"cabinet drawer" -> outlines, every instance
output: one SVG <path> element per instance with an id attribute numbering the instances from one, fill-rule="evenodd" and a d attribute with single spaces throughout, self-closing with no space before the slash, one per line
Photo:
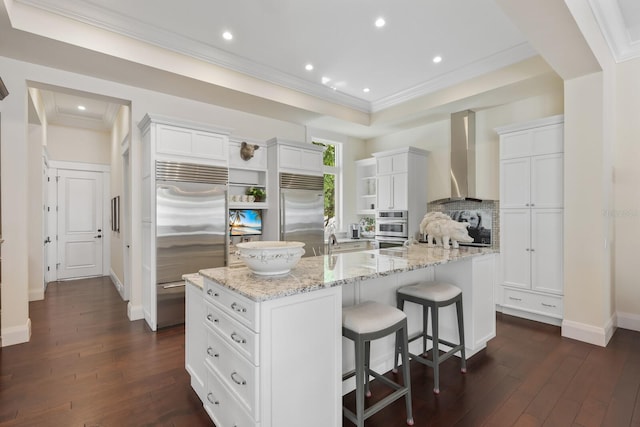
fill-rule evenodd
<path id="1" fill-rule="evenodd" d="M 220 308 L 207 301 L 206 304 L 205 323 L 219 334 L 224 337 L 229 344 L 255 365 L 258 365 L 259 357 L 258 351 L 259 335 L 255 333 L 245 326 L 234 320 L 223 312 Z"/>
<path id="2" fill-rule="evenodd" d="M 549 295 L 538 294 L 509 288 L 504 288 L 504 296 L 503 305 L 509 307 L 527 311 L 539 314 L 558 318 L 562 318 L 563 314 L 563 304 L 562 297 Z"/>
<path id="3" fill-rule="evenodd" d="M 233 393 L 241 404 L 251 415 L 257 419 L 259 418 L 259 403 L 257 398 L 259 387 L 259 372 L 258 368 L 236 352 L 220 335 L 213 331 L 207 329 L 207 350 L 206 363 L 220 378 L 224 383 Z"/>
<path id="4" fill-rule="evenodd" d="M 258 316 L 259 306 L 258 304 L 216 283 L 209 279 L 205 278 L 205 291 L 206 299 L 223 308 L 224 312 L 234 319 L 245 325 L 255 332 L 259 332 Z"/>
<path id="5" fill-rule="evenodd" d="M 228 388 L 224 386 L 222 382 L 215 373 L 207 368 L 207 390 L 205 402 L 205 408 L 211 418 L 216 426 L 259 427 L 259 423 L 256 423 L 252 418 L 242 407 Z"/>

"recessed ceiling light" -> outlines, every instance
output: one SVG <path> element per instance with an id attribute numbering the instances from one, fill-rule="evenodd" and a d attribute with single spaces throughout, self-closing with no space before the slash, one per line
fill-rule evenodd
<path id="1" fill-rule="evenodd" d="M 322 84 L 326 84 L 325 85 L 329 82 L 331 81 L 331 79 L 327 77 L 322 77 Z"/>
<path id="2" fill-rule="evenodd" d="M 380 28 L 385 26 L 386 22 L 383 17 L 380 17 L 376 19 L 375 24 L 376 27 Z"/>
<path id="3" fill-rule="evenodd" d="M 370 88 L 365 88 L 364 87 L 363 92 L 368 93 L 370 92 Z"/>
<path id="4" fill-rule="evenodd" d="M 305 69 L 308 71 L 312 71 L 314 68 L 315 67 L 311 64 L 309 63 L 305 65 Z"/>
<path id="5" fill-rule="evenodd" d="M 233 39 L 233 35 L 229 31 L 225 31 L 222 35 L 222 37 L 226 40 L 231 40 Z"/>
<path id="6" fill-rule="evenodd" d="M 86 107 L 82 105 L 78 105 L 77 108 L 77 109 L 81 111 L 85 111 L 86 109 Z"/>
<path id="7" fill-rule="evenodd" d="M 433 58 L 433 62 L 436 63 L 440 63 L 442 61 L 442 57 L 440 56 L 436 56 Z"/>

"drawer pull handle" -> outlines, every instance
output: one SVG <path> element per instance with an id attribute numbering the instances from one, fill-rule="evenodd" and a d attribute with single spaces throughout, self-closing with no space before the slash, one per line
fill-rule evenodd
<path id="1" fill-rule="evenodd" d="M 207 350 L 207 354 L 212 357 L 219 357 L 219 354 L 214 352 L 212 348 L 213 347 L 208 347 Z"/>
<path id="2" fill-rule="evenodd" d="M 230 376 L 233 381 L 237 384 L 240 385 L 246 385 L 246 381 L 239 375 L 234 371 Z"/>
<path id="3" fill-rule="evenodd" d="M 235 311 L 240 313 L 244 313 L 247 311 L 246 308 L 243 307 L 234 302 L 234 303 L 231 304 L 231 308 Z"/>
<path id="4" fill-rule="evenodd" d="M 511 300 L 518 301 L 522 301 L 522 299 L 520 298 L 518 298 L 510 296 L 509 299 Z"/>
<path id="5" fill-rule="evenodd" d="M 237 343 L 244 344 L 246 343 L 246 340 L 239 335 L 234 332 L 231 335 L 231 339 L 235 342 Z"/>
<path id="6" fill-rule="evenodd" d="M 209 314 L 208 313 L 207 318 L 210 322 L 217 323 L 219 322 L 219 319 L 214 319 L 212 315 L 213 314 Z"/>
<path id="7" fill-rule="evenodd" d="M 208 401 L 213 404 L 218 405 L 219 405 L 219 401 L 215 400 L 214 399 L 212 393 L 208 393 L 207 398 Z"/>
<path id="8" fill-rule="evenodd" d="M 211 296 L 212 294 L 213 296 L 213 292 L 210 288 L 208 291 L 207 289 L 207 294 Z"/>
<path id="9" fill-rule="evenodd" d="M 207 292 L 208 295 L 211 296 L 218 297 L 219 295 L 218 293 L 214 293 L 212 289 L 208 289 Z"/>
<path id="10" fill-rule="evenodd" d="M 548 304 L 544 303 L 540 303 L 543 305 L 541 306 L 552 308 L 556 308 L 556 305 Z"/>

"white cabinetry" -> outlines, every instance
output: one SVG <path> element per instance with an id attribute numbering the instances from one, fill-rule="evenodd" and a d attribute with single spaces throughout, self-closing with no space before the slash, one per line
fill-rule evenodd
<path id="1" fill-rule="evenodd" d="M 507 313 L 555 324 L 559 324 L 563 314 L 562 300 L 563 284 L 563 116 L 556 116 L 520 125 L 515 125 L 497 129 L 500 135 L 501 163 L 500 189 L 501 199 L 500 225 L 501 231 L 501 257 L 503 280 L 496 303 Z"/>
<path id="2" fill-rule="evenodd" d="M 204 301 L 204 294 L 202 289 L 197 285 L 187 282 L 186 287 L 186 297 L 185 345 L 185 367 L 191 378 L 191 385 L 202 401 L 204 401 L 206 388 L 207 374 L 204 363 L 207 343 L 204 324 L 202 320 L 205 316 Z"/>
<path id="3" fill-rule="evenodd" d="M 356 192 L 357 214 L 370 215 L 374 215 L 377 204 L 376 162 L 375 158 L 368 158 L 356 161 Z"/>
<path id="4" fill-rule="evenodd" d="M 312 175 L 323 174 L 323 151 L 321 147 L 310 144 L 284 140 L 279 138 L 273 138 L 266 142 L 270 145 L 277 144 L 278 169 L 285 172 Z"/>
<path id="5" fill-rule="evenodd" d="M 428 152 L 414 147 L 407 147 L 402 149 L 373 153 L 376 162 L 377 196 L 376 210 L 408 210 L 408 229 L 409 235 L 418 238 L 419 226 L 420 222 L 427 210 L 427 158 Z"/>
<path id="6" fill-rule="evenodd" d="M 342 366 L 341 351 L 341 287 L 336 287 L 258 303 L 248 299 L 210 280 L 205 278 L 204 312 L 201 318 L 206 346 L 202 362 L 207 375 L 204 406 L 214 423 L 220 426 L 250 426 L 273 427 L 302 425 L 319 427 L 342 425 L 342 400 L 339 380 Z"/>

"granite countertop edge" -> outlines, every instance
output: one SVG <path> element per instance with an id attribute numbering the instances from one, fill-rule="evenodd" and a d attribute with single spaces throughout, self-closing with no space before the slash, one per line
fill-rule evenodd
<path id="1" fill-rule="evenodd" d="M 186 281 L 202 288 L 202 279 L 207 278 L 255 302 L 261 302 L 338 286 L 343 286 L 362 280 L 384 277 L 394 274 L 421 269 L 474 257 L 496 253 L 497 250 L 490 248 L 464 248 L 447 250 L 440 248 L 432 248 L 421 244 L 399 251 L 372 250 L 302 258 L 296 267 L 288 274 L 277 276 L 263 276 L 255 275 L 245 267 L 222 267 L 202 270 L 198 273 L 183 276 Z M 368 263 L 375 265 L 376 271 L 366 265 Z M 387 255 L 398 252 L 398 256 Z"/>

